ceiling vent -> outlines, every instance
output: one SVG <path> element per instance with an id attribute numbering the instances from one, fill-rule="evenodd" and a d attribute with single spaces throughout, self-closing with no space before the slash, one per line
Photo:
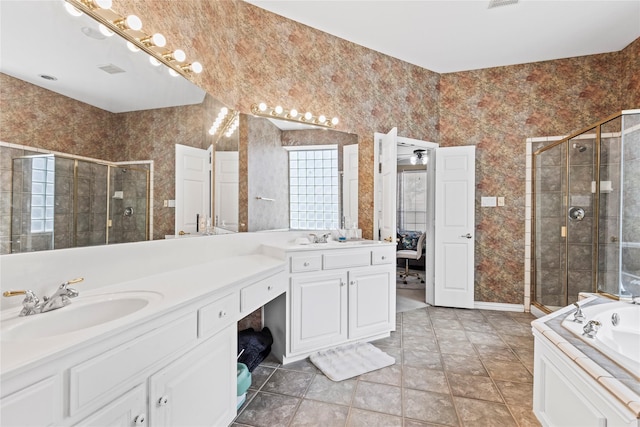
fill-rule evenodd
<path id="1" fill-rule="evenodd" d="M 517 0 L 490 0 L 489 3 L 488 7 L 489 9 L 508 5 L 515 4 L 519 1 Z"/>
<path id="2" fill-rule="evenodd" d="M 103 65 L 97 67 L 107 73 L 112 74 L 124 73 L 126 71 L 112 64 L 106 64 L 108 65 Z"/>

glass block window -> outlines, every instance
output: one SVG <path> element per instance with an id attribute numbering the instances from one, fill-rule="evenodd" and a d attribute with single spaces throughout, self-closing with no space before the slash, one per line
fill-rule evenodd
<path id="1" fill-rule="evenodd" d="M 31 203 L 31 232 L 36 233 L 53 232 L 54 224 L 54 188 L 55 160 L 53 156 L 44 156 L 32 158 Z"/>
<path id="2" fill-rule="evenodd" d="M 331 230 L 339 227 L 339 196 L 338 173 L 338 153 L 337 148 L 309 149 L 294 149 L 289 151 L 289 158 L 290 228 L 304 230 Z"/>

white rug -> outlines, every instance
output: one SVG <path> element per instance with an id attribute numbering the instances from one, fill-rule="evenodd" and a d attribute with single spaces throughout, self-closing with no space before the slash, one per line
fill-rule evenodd
<path id="1" fill-rule="evenodd" d="M 428 305 L 424 302 L 425 294 L 424 290 L 414 290 L 396 289 L 396 313 L 400 313 L 426 307 Z"/>
<path id="2" fill-rule="evenodd" d="M 310 361 L 330 379 L 337 382 L 392 365 L 395 363 L 395 359 L 376 347 L 369 343 L 354 343 L 335 348 L 317 352 L 310 356 Z"/>

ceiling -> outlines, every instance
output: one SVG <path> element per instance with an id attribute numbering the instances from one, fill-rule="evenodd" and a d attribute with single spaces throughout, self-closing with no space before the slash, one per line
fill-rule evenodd
<path id="1" fill-rule="evenodd" d="M 127 49 L 124 39 L 118 36 L 104 37 L 98 31 L 98 23 L 88 16 L 73 17 L 65 11 L 63 1 L 12 1 L 0 0 L 0 71 L 9 75 L 63 95 L 114 113 L 201 103 L 205 95 L 204 91 L 181 76 L 171 77 L 166 66 L 153 67 L 150 63 L 145 52 L 134 53 Z M 56 80 L 44 80 L 41 75 L 53 76 Z"/>
<path id="2" fill-rule="evenodd" d="M 344 1 L 292 0 L 244 0 L 252 4 L 303 24 L 415 65 L 440 73 L 447 73 L 620 51 L 640 36 L 640 0 L 520 0 L 516 3 L 489 8 L 489 0 L 348 0 Z"/>

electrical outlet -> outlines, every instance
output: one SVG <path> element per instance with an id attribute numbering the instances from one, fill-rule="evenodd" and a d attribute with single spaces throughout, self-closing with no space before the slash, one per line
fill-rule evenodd
<path id="1" fill-rule="evenodd" d="M 505 197 L 498 197 L 497 200 L 497 205 L 500 206 L 505 206 Z"/>

